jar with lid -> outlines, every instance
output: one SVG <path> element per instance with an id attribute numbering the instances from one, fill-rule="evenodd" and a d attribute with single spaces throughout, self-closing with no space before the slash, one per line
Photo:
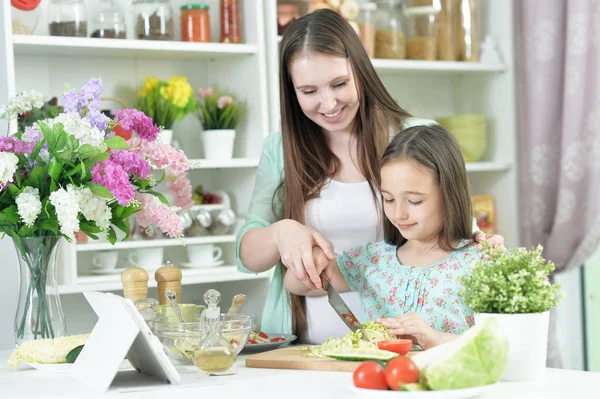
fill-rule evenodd
<path id="1" fill-rule="evenodd" d="M 90 36 L 96 38 L 107 38 L 126 39 L 126 26 L 124 16 L 114 5 L 114 0 L 100 0 L 100 4 L 93 22 L 93 31 Z"/>
<path id="2" fill-rule="evenodd" d="M 41 0 L 11 0 L 12 32 L 14 34 L 22 34 L 29 35 L 33 33 L 37 25 L 40 14 L 40 9 L 39 5 Z"/>
<path id="3" fill-rule="evenodd" d="M 232 209 L 223 209 L 222 210 L 216 211 L 211 215 L 213 222 L 211 226 L 209 227 L 209 231 L 214 235 L 223 235 L 230 234 L 233 230 L 235 226 L 236 220 L 236 216 Z"/>
<path id="4" fill-rule="evenodd" d="M 373 2 L 369 2 L 365 3 L 361 3 L 359 7 L 359 14 L 357 17 L 357 22 L 359 26 L 360 38 L 362 44 L 369 58 L 374 58 L 375 54 L 375 12 L 377 9 L 377 4 Z"/>
<path id="5" fill-rule="evenodd" d="M 135 20 L 135 38 L 143 40 L 173 40 L 173 12 L 170 4 L 170 0 L 134 0 L 133 5 L 133 13 Z"/>
<path id="6" fill-rule="evenodd" d="M 221 33 L 220 42 L 225 43 L 241 43 L 240 26 L 240 9 L 239 0 L 220 0 L 220 23 Z"/>
<path id="7" fill-rule="evenodd" d="M 402 1 L 398 0 L 382 0 L 377 3 L 376 20 L 375 47 L 375 57 L 387 59 L 404 59 L 406 56 L 406 47 L 403 16 L 402 11 Z"/>
<path id="8" fill-rule="evenodd" d="M 205 4 L 188 4 L 180 7 L 181 15 L 181 40 L 188 42 L 210 42 L 211 40 L 209 6 Z"/>
<path id="9" fill-rule="evenodd" d="M 436 60 L 437 49 L 436 38 L 437 25 L 436 23 L 439 10 L 432 6 L 422 6 L 420 7 L 412 7 L 405 9 L 404 14 L 406 18 L 407 34 L 407 58 L 418 60 Z"/>
<path id="10" fill-rule="evenodd" d="M 50 5 L 48 8 L 49 34 L 52 36 L 87 37 L 87 11 L 83 0 L 51 0 Z"/>

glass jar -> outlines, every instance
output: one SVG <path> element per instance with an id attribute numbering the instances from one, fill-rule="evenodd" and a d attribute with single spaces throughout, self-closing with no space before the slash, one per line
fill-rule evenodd
<path id="1" fill-rule="evenodd" d="M 406 47 L 402 9 L 402 1 L 396 0 L 383 0 L 378 3 L 378 7 L 376 13 L 375 53 L 375 58 L 394 59 L 404 59 L 406 56 Z"/>
<path id="2" fill-rule="evenodd" d="M 143 40 L 173 40 L 173 12 L 169 0 L 134 0 L 133 5 L 133 13 L 135 20 L 135 38 Z"/>
<path id="3" fill-rule="evenodd" d="M 361 43 L 362 43 L 369 58 L 374 58 L 375 54 L 375 12 L 377 9 L 377 4 L 373 2 L 368 2 L 366 3 L 361 3 L 359 7 L 359 14 L 357 18 L 357 22 L 359 26 L 360 36 Z"/>
<path id="4" fill-rule="evenodd" d="M 49 35 L 54 36 L 83 37 L 87 37 L 87 11 L 83 0 L 51 0 L 48 10 L 49 14 Z"/>
<path id="5" fill-rule="evenodd" d="M 107 38 L 126 39 L 126 26 L 124 16 L 114 5 L 114 0 L 101 0 L 99 7 L 93 22 L 93 26 L 94 30 L 90 36 L 96 38 Z"/>
<path id="6" fill-rule="evenodd" d="M 220 13 L 221 17 L 220 21 L 221 33 L 220 42 L 225 43 L 241 43 L 240 28 L 240 13 L 239 0 L 220 0 Z"/>
<path id="7" fill-rule="evenodd" d="M 211 42 L 210 31 L 210 23 L 209 6 L 205 4 L 188 4 L 180 7 L 181 13 L 181 40 L 189 42 Z"/>
<path id="8" fill-rule="evenodd" d="M 406 18 L 407 34 L 407 58 L 418 60 L 436 60 L 437 47 L 436 40 L 436 31 L 437 27 L 436 20 L 439 10 L 433 7 L 427 6 L 421 7 L 412 7 L 405 9 L 404 14 Z"/>
<path id="9" fill-rule="evenodd" d="M 14 34 L 24 34 L 28 35 L 32 34 L 36 27 L 38 22 L 40 11 L 39 4 L 41 0 L 11 0 L 12 32 Z"/>

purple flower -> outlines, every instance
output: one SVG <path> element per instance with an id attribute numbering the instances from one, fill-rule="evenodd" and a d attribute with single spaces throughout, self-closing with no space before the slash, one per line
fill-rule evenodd
<path id="1" fill-rule="evenodd" d="M 150 175 L 151 171 L 150 166 L 147 161 L 140 156 L 128 150 L 123 150 L 119 151 L 112 151 L 109 160 L 119 165 L 129 174 L 133 174 L 137 175 L 141 179 L 145 179 Z"/>
<path id="2" fill-rule="evenodd" d="M 93 176 L 92 182 L 106 187 L 115 197 L 120 205 L 127 206 L 134 196 L 134 189 L 132 184 L 130 183 L 128 174 L 120 165 L 110 160 L 109 160 L 96 163 L 91 172 Z"/>
<path id="3" fill-rule="evenodd" d="M 114 113 L 122 127 L 127 130 L 134 130 L 137 134 L 141 138 L 151 142 L 155 141 L 160 129 L 152 123 L 152 119 L 139 110 L 133 109 L 125 109 L 123 110 L 115 110 Z"/>
<path id="4" fill-rule="evenodd" d="M 110 118 L 105 115 L 104 114 L 97 111 L 92 111 L 87 114 L 86 114 L 85 118 L 89 121 L 92 127 L 96 127 L 99 130 L 103 132 L 106 130 L 108 122 L 110 121 Z"/>
<path id="5" fill-rule="evenodd" d="M 38 130 L 30 127 L 26 129 L 22 136 L 26 141 L 36 143 L 43 138 L 43 137 L 42 133 Z"/>
<path id="6" fill-rule="evenodd" d="M 98 78 L 91 78 L 80 88 L 80 94 L 83 101 L 87 106 L 89 111 L 94 111 L 99 112 L 100 106 L 100 96 L 103 90 L 102 80 Z"/>
<path id="7" fill-rule="evenodd" d="M 62 96 L 62 104 L 65 113 L 78 112 L 82 106 L 81 99 L 79 95 L 74 88 L 70 90 L 65 92 L 64 92 Z"/>
<path id="8" fill-rule="evenodd" d="M 7 137 L 0 137 L 0 151 L 5 152 L 28 154 L 32 152 L 35 147 L 35 143 L 30 143 L 19 140 L 16 136 L 9 136 Z"/>

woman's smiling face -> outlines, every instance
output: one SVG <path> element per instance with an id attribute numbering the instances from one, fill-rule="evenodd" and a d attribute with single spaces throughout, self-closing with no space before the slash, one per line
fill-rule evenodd
<path id="1" fill-rule="evenodd" d="M 300 106 L 306 116 L 326 131 L 331 133 L 351 131 L 359 105 L 359 98 L 356 84 L 350 64 L 346 58 L 332 56 L 320 53 L 308 52 L 295 59 L 290 66 L 290 72 Z"/>

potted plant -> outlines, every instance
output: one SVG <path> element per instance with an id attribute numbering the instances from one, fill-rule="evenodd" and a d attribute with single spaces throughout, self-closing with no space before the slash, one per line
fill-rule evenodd
<path id="1" fill-rule="evenodd" d="M 245 110 L 245 104 L 237 99 L 234 95 L 225 93 L 219 89 L 210 88 L 201 88 L 197 90 L 198 97 L 202 100 L 199 106 L 199 111 L 198 116 L 203 127 L 202 138 L 204 153 L 204 158 L 211 160 L 227 160 L 233 158 L 233 149 L 236 132 L 236 128 L 244 114 Z"/>
<path id="2" fill-rule="evenodd" d="M 197 110 L 198 104 L 194 96 L 193 90 L 188 82 L 186 77 L 178 76 L 173 76 L 166 81 L 153 77 L 149 77 L 145 79 L 144 86 L 138 93 L 138 99 L 136 108 L 151 118 L 154 123 L 161 128 L 161 132 L 158 138 L 159 142 L 170 145 L 173 137 L 173 129 L 174 122 L 182 119 L 187 115 Z"/>
<path id="3" fill-rule="evenodd" d="M 467 305 L 471 307 L 475 315 L 475 325 L 493 317 L 498 321 L 509 341 L 509 357 L 507 369 L 503 377 L 503 381 L 519 381 L 536 380 L 544 376 L 546 364 L 549 320 L 549 311 L 558 303 L 562 296 L 559 285 L 550 283 L 549 275 L 555 268 L 553 263 L 544 259 L 542 255 L 543 247 L 539 245 L 530 251 L 524 248 L 512 249 L 504 252 L 497 248 L 491 248 L 484 243 L 484 254 L 489 256 L 475 262 L 471 273 L 462 278 L 464 289 L 461 294 Z"/>

